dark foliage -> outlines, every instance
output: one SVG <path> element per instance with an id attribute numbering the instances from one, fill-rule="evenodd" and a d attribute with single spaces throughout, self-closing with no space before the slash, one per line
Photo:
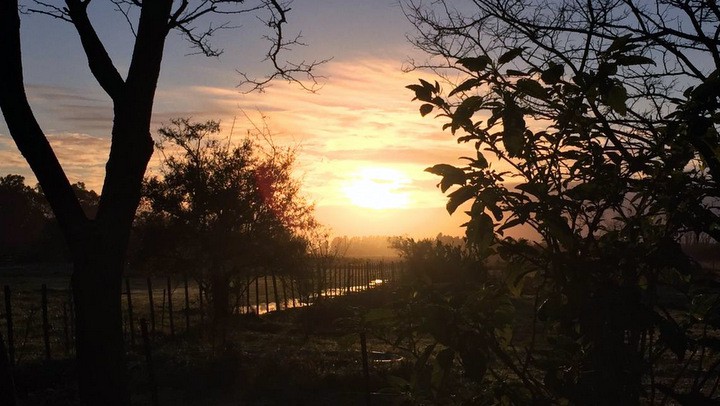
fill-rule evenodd
<path id="1" fill-rule="evenodd" d="M 445 333 L 472 323 L 473 362 L 463 362 L 466 372 L 479 381 L 508 386 L 492 395 L 497 401 L 509 396 L 515 403 L 637 404 L 666 402 L 669 397 L 683 403 L 717 399 L 715 336 L 720 332 L 710 316 L 717 310 L 718 291 L 680 247 L 680 237 L 689 232 L 716 236 L 718 189 L 717 154 L 717 78 L 718 48 L 717 33 L 718 9 L 705 2 L 660 2 L 642 7 L 630 1 L 577 3 L 561 1 L 513 2 L 478 1 L 464 6 L 443 2 L 430 6 L 406 4 L 407 15 L 420 31 L 414 43 L 443 62 L 426 64 L 442 75 L 456 71 L 465 77 L 445 93 L 438 82 L 424 81 L 408 86 L 420 102 L 421 115 L 437 112 L 447 130 L 472 149 L 461 166 L 438 164 L 426 170 L 441 177 L 439 188 L 448 194 L 449 213 L 465 207 L 467 242 L 481 259 L 497 253 L 507 262 L 503 274 L 505 288 L 479 286 L 470 297 L 461 292 L 433 299 L 431 303 L 464 303 L 468 296 L 484 306 L 459 308 L 442 319 L 454 321 L 432 334 L 462 357 L 463 341 L 448 341 Z M 510 325 L 512 334 L 522 330 L 504 318 L 493 318 L 489 306 L 500 300 L 510 310 L 513 296 L 532 302 L 531 334 L 513 334 L 505 341 L 501 333 Z M 533 243 L 504 236 L 506 231 L 522 226 L 532 228 L 541 239 Z"/>

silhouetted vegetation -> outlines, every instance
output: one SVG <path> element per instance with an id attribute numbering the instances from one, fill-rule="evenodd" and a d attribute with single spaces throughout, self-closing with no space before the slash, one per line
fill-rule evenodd
<path id="1" fill-rule="evenodd" d="M 200 283 L 213 310 L 213 317 L 220 323 L 224 323 L 230 313 L 232 292 L 236 297 L 248 289 L 250 280 L 268 274 L 273 278 L 292 273 L 299 274 L 305 267 L 303 262 L 307 249 L 306 234 L 317 225 L 313 217 L 313 207 L 300 192 L 300 184 L 293 176 L 294 149 L 275 145 L 266 129 L 259 129 L 260 133 L 237 140 L 219 138 L 220 126 L 218 122 L 195 123 L 185 119 L 175 119 L 170 126 L 160 128 L 158 148 L 162 155 L 161 175 L 148 178 L 144 185 L 144 202 L 137 226 L 139 234 L 137 262 L 141 266 L 159 271 L 169 269 L 190 275 Z"/>
<path id="2" fill-rule="evenodd" d="M 162 129 L 163 176 L 142 179 L 152 151 L 148 126 L 164 41 L 170 28 L 179 28 L 205 55 L 217 54 L 205 39 L 190 27 L 197 18 L 218 10 L 214 1 L 189 11 L 187 1 L 173 8 L 170 1 L 127 3 L 140 8 L 136 50 L 126 80 L 119 76 L 90 25 L 85 2 L 67 0 L 67 10 L 38 2 L 39 12 L 72 22 L 83 40 L 92 71 L 115 104 L 113 143 L 101 199 L 82 185 L 70 185 L 29 108 L 23 89 L 17 2 L 8 1 L 0 9 L 0 52 L 10 63 L 0 64 L 0 104 L 11 132 L 43 187 L 30 188 L 17 174 L 0 178 L 0 220 L 3 258 L 28 262 L 36 252 L 64 252 L 53 235 L 64 234 L 72 263 L 78 364 L 50 363 L 50 346 L 45 343 L 45 365 L 30 363 L 12 371 L 0 339 L 0 388 L 18 387 L 46 402 L 87 404 L 129 404 L 128 384 L 143 399 L 157 396 L 173 404 L 226 403 L 358 403 L 371 401 L 413 404 L 620 405 L 655 404 L 716 404 L 720 398 L 720 277 L 709 267 L 720 240 L 720 113 L 720 7 L 706 0 L 649 2 L 540 0 L 536 1 L 404 2 L 402 7 L 417 30 L 413 43 L 428 54 L 428 61 L 413 61 L 410 68 L 430 68 L 439 79 L 409 85 L 424 117 L 432 113 L 469 152 L 461 164 L 440 163 L 426 169 L 437 176 L 450 214 L 463 210 L 468 217 L 464 242 L 443 235 L 434 240 L 330 237 L 317 227 L 291 173 L 295 152 L 246 138 L 237 143 L 217 138 L 219 123 L 181 119 Z M 131 226 L 142 199 L 133 265 L 152 274 L 161 268 L 197 278 L 203 296 L 213 304 L 213 321 L 223 327 L 221 343 L 203 321 L 179 337 L 144 336 L 145 359 L 129 351 L 134 368 L 126 369 L 120 290 Z M 252 278 L 259 303 L 261 275 L 269 310 L 269 281 L 289 275 L 303 301 L 314 306 L 262 316 L 235 313 L 230 294 L 249 300 Z M 344 274 L 331 272 L 353 248 L 386 249 L 389 242 L 407 264 L 399 284 L 388 284 L 361 263 Z M 269 57 L 280 77 L 310 72 L 314 65 L 278 65 L 286 9 L 272 0 L 262 4 L 273 13 L 268 25 L 278 33 Z M 380 288 L 320 301 L 328 286 L 351 293 L 355 282 Z M 40 291 L 44 335 L 48 338 L 48 289 Z M 538 235 L 537 242 L 507 236 L 522 226 Z M 371 354 L 390 365 L 371 367 Z M 77 392 L 68 373 L 79 375 Z"/>
<path id="3" fill-rule="evenodd" d="M 312 88 L 315 80 L 313 70 L 320 62 L 291 63 L 280 57 L 289 47 L 298 44 L 297 38 L 285 37 L 286 15 L 290 8 L 275 1 L 257 1 L 250 4 L 241 1 L 203 2 L 193 6 L 187 1 L 175 2 L 168 0 L 139 2 L 133 1 L 107 5 L 117 13 L 117 17 L 127 22 L 134 37 L 131 55 L 127 58 L 126 75 L 122 76 L 93 26 L 92 9 L 100 3 L 78 0 L 68 0 L 62 6 L 40 1 L 32 2 L 23 10 L 71 23 L 78 35 L 91 73 L 113 103 L 112 137 L 101 196 L 95 218 L 88 217 L 74 193 L 65 173 L 35 115 L 26 95 L 21 50 L 20 8 L 17 0 L 0 2 L 0 55 L 4 56 L 0 69 L 0 106 L 11 136 L 37 178 L 51 207 L 67 245 L 74 266 L 73 289 L 78 337 L 77 346 L 81 395 L 84 404 L 128 405 L 129 398 L 119 296 L 131 229 L 140 198 L 143 178 L 153 151 L 150 124 L 166 39 L 172 29 L 181 33 L 198 52 L 207 56 L 218 56 L 221 52 L 209 40 L 218 29 L 227 28 L 232 23 L 213 24 L 213 14 L 229 18 L 266 13 L 264 20 L 271 33 L 267 61 L 272 65 L 270 75 L 262 80 L 245 77 L 244 83 L 255 89 L 260 88 L 276 77 L 295 82 L 305 88 Z M 297 74 L 311 82 L 299 82 Z"/>
<path id="4" fill-rule="evenodd" d="M 574 403 L 579 404 L 632 404 L 674 401 L 691 405 L 717 398 L 717 321 L 719 293 L 714 275 L 708 275 L 682 251 L 679 241 L 685 233 L 708 234 L 717 240 L 718 164 L 718 83 L 717 8 L 703 1 L 654 3 L 545 1 L 505 3 L 480 0 L 460 10 L 448 1 L 433 7 L 407 2 L 406 14 L 419 30 L 414 44 L 437 58 L 427 62 L 441 73 L 450 69 L 463 77 L 445 93 L 437 82 L 424 81 L 408 86 L 421 103 L 420 114 L 438 113 L 448 130 L 471 148 L 464 166 L 438 164 L 426 170 L 441 177 L 440 189 L 448 194 L 448 212 L 467 206 L 466 236 L 471 250 L 481 259 L 497 253 L 508 263 L 502 273 L 505 286 L 484 285 L 429 299 L 443 313 L 444 327 L 432 333 L 461 362 L 470 377 L 499 390 L 486 394 L 487 399 L 518 404 Z M 505 231 L 522 225 L 532 227 L 543 240 L 533 243 L 504 236 Z M 530 333 L 513 323 L 522 302 L 530 304 Z"/>
<path id="5" fill-rule="evenodd" d="M 25 178 L 19 175 L 9 174 L 0 179 L 0 263 L 8 264 L 31 263 L 68 263 L 70 259 L 68 250 L 52 211 L 39 185 L 32 187 L 25 184 Z M 94 191 L 86 189 L 84 183 L 78 182 L 71 186 L 83 209 L 90 218 L 94 217 L 98 205 L 99 197 Z"/>

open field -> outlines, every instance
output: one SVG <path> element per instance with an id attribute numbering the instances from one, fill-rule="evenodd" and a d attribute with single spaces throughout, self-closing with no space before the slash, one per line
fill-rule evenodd
<path id="1" fill-rule="evenodd" d="M 343 405 L 365 404 L 365 388 L 359 334 L 342 321 L 355 317 L 354 309 L 386 305 L 394 297 L 390 285 L 331 299 L 325 299 L 315 306 L 299 308 L 264 315 L 242 314 L 234 316 L 224 339 L 213 338 L 210 324 L 192 325 L 189 331 L 182 330 L 174 337 L 159 331 L 151 335 L 152 364 L 160 405 L 296 404 Z M 26 355 L 15 369 L 16 388 L 21 405 L 75 405 L 74 362 L 65 357 L 50 361 Z M 368 387 L 372 393 L 373 404 L 393 404 L 400 396 L 392 391 L 386 377 L 390 374 L 401 374 L 410 367 L 409 361 L 393 356 L 396 362 L 383 362 L 382 355 L 393 351 L 388 344 L 369 336 L 367 346 L 370 356 Z M 127 346 L 134 405 L 151 405 L 151 381 L 149 377 L 149 364 L 144 356 L 144 345 Z"/>
<path id="2" fill-rule="evenodd" d="M 70 268 L 61 266 L 27 266 L 0 268 L 0 287 L 4 288 L 5 305 L 0 310 L 0 328 L 6 343 L 12 342 L 13 360 L 17 363 L 40 359 L 60 359 L 71 356 L 74 350 L 72 300 L 70 290 Z M 363 262 L 334 268 L 321 273 L 312 273 L 309 278 L 299 280 L 281 276 L 263 275 L 245 278 L 245 284 L 238 287 L 233 306 L 235 314 L 262 314 L 277 310 L 279 302 L 281 309 L 300 307 L 314 301 L 318 295 L 333 297 L 364 290 L 396 277 L 397 268 L 395 264 L 388 264 Z M 150 333 L 173 335 L 205 322 L 207 298 L 203 301 L 198 283 L 192 279 L 177 275 L 169 277 L 126 277 L 122 293 L 125 340 L 129 343 L 140 342 L 140 320 L 148 320 Z M 42 305 L 43 285 L 47 299 L 47 325 L 45 325 Z M 8 323 L 13 325 L 12 341 L 9 338 Z M 43 341 L 47 329 L 48 347 Z M 8 319 L 8 310 L 13 319 Z"/>

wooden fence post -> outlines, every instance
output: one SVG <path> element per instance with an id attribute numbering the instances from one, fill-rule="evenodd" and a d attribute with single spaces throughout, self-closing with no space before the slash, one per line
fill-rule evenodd
<path id="1" fill-rule="evenodd" d="M 266 313 L 269 313 L 269 303 L 270 299 L 268 281 L 267 275 L 264 275 L 264 285 L 265 301 Z"/>
<path id="2" fill-rule="evenodd" d="M 156 326 L 155 319 L 155 310 L 153 294 L 152 282 L 151 277 L 147 277 L 147 289 L 148 295 L 149 311 L 151 331 L 153 333 L 155 333 Z"/>
<path id="3" fill-rule="evenodd" d="M 341 270 L 342 268 L 336 265 L 334 272 L 334 290 L 335 296 L 339 296 L 341 293 Z"/>
<path id="4" fill-rule="evenodd" d="M 367 291 L 370 287 L 371 277 L 372 270 L 370 261 L 366 261 L 365 276 L 365 283 L 366 289 Z"/>
<path id="5" fill-rule="evenodd" d="M 12 367 L 7 355 L 2 335 L 0 333 L 0 404 L 10 406 L 16 406 L 14 381 L 13 380 Z"/>
<path id="6" fill-rule="evenodd" d="M 72 286 L 70 285 L 67 291 L 68 295 L 69 311 L 69 333 L 71 344 L 71 350 L 74 350 L 75 336 L 76 331 L 75 330 L 75 322 L 74 303 L 74 299 L 73 295 Z"/>
<path id="7" fill-rule="evenodd" d="M 7 331 L 8 344 L 8 355 L 10 367 L 15 365 L 15 356 L 14 333 L 14 329 L 12 313 L 11 294 L 11 290 L 9 285 L 4 285 L 4 293 L 5 311 Z"/>
<path id="8" fill-rule="evenodd" d="M 365 392 L 366 404 L 369 406 L 371 403 L 369 368 L 368 359 L 368 355 L 366 337 L 365 331 L 360 331 L 360 339 L 362 358 L 362 364 L 364 380 Z"/>
<path id="9" fill-rule="evenodd" d="M 51 360 L 50 335 L 50 328 L 48 314 L 47 284 L 42 284 L 41 289 L 41 302 L 42 314 L 43 332 L 43 336 L 45 351 L 46 360 Z"/>
<path id="10" fill-rule="evenodd" d="M 198 288 L 198 302 L 200 317 L 200 324 L 203 325 L 204 323 L 204 313 L 205 313 L 203 300 L 203 289 L 202 285 L 199 281 L 197 284 Z"/>
<path id="11" fill-rule="evenodd" d="M 350 278 L 350 270 L 351 265 L 349 263 L 345 268 L 345 284 L 346 284 L 345 288 L 346 294 L 349 294 L 350 292 L 351 287 Z"/>
<path id="12" fill-rule="evenodd" d="M 358 265 L 354 265 L 352 269 L 353 281 L 353 285 L 351 289 L 356 292 L 359 290 L 359 278 L 358 274 L 359 272 Z"/>
<path id="13" fill-rule="evenodd" d="M 190 312 L 189 291 L 187 273 L 185 273 L 184 276 L 184 284 L 185 306 L 185 315 L 186 327 L 186 331 L 190 331 Z"/>
<path id="14" fill-rule="evenodd" d="M 352 267 L 351 264 L 347 264 L 345 271 L 345 282 L 346 286 L 345 287 L 346 295 L 350 293 L 352 288 L 351 287 L 351 271 Z"/>
<path id="15" fill-rule="evenodd" d="M 360 286 L 362 268 L 362 264 L 358 264 L 354 269 L 354 281 L 355 291 L 358 292 L 361 290 L 361 284 Z"/>
<path id="16" fill-rule="evenodd" d="M 273 271 L 271 276 L 273 288 L 274 297 L 275 301 L 275 310 L 281 310 L 281 304 L 279 298 L 277 284 L 276 276 L 274 271 Z"/>
<path id="17" fill-rule="evenodd" d="M 251 279 L 249 275 L 246 275 L 246 294 L 245 301 L 246 309 L 245 313 L 250 315 L 251 311 L 251 301 L 250 297 L 251 289 Z"/>
<path id="18" fill-rule="evenodd" d="M 294 283 L 294 278 L 291 277 L 290 280 L 290 294 L 292 302 L 292 307 L 295 308 L 296 306 L 296 293 Z"/>
<path id="19" fill-rule="evenodd" d="M 255 281 L 255 302 L 256 306 L 255 308 L 255 312 L 258 316 L 260 313 L 260 308 L 259 289 L 259 276 L 256 276 Z"/>
<path id="20" fill-rule="evenodd" d="M 157 387 L 152 358 L 152 352 L 147 325 L 147 320 L 141 319 L 140 321 L 141 331 L 145 360 L 147 365 L 149 384 L 151 393 L 152 406 L 159 406 L 158 392 Z"/>
<path id="21" fill-rule="evenodd" d="M 67 308 L 67 303 L 63 301 L 62 307 L 63 329 L 64 340 L 65 346 L 65 354 L 68 358 L 70 356 L 71 348 L 69 333 L 68 319 Z"/>
<path id="22" fill-rule="evenodd" d="M 167 290 L 168 312 L 168 316 L 171 336 L 175 335 L 174 323 L 173 314 L 172 291 L 171 282 L 171 277 L 167 276 Z"/>
<path id="23" fill-rule="evenodd" d="M 131 289 L 130 288 L 130 282 L 128 277 L 126 277 L 125 280 L 126 294 L 128 310 L 128 325 L 130 336 L 130 341 L 132 346 L 136 345 L 135 344 L 134 318 Z"/>
<path id="24" fill-rule="evenodd" d="M 161 330 L 164 330 L 165 312 L 166 293 L 166 289 L 163 289 L 162 293 L 162 297 L 161 316 L 161 321 L 160 326 Z"/>

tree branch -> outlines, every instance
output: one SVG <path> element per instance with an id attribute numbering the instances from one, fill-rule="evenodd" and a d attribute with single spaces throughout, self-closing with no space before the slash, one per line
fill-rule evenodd
<path id="1" fill-rule="evenodd" d="M 113 63 L 105 48 L 94 29 L 87 15 L 87 8 L 88 2 L 83 2 L 80 0 L 65 0 L 68 7 L 68 13 L 79 35 L 88 60 L 90 69 L 100 85 L 113 100 L 117 98 L 123 87 L 124 83 L 122 78 Z"/>
<path id="2" fill-rule="evenodd" d="M 283 28 L 287 22 L 286 13 L 291 10 L 288 6 L 281 5 L 277 0 L 269 0 L 264 3 L 270 13 L 270 18 L 262 21 L 275 31 L 275 38 L 265 37 L 272 45 L 266 56 L 265 61 L 270 61 L 275 71 L 263 79 L 253 79 L 244 73 L 237 71 L 243 78 L 238 87 L 249 86 L 248 93 L 257 90 L 262 91 L 270 82 L 277 78 L 281 78 L 289 82 L 298 84 L 302 88 L 311 92 L 316 92 L 320 88 L 318 80 L 325 77 L 317 75 L 313 72 L 318 66 L 330 61 L 332 58 L 308 62 L 303 60 L 297 64 L 289 61 L 281 62 L 280 57 L 281 51 L 287 50 L 293 46 L 306 46 L 299 40 L 303 37 L 299 34 L 292 39 L 286 40 Z M 305 76 L 306 83 L 297 78 L 298 74 Z"/>
<path id="3" fill-rule="evenodd" d="M 0 0 L 0 53 L 5 59 L 0 65 L 0 107 L 14 141 L 35 174 L 52 208 L 70 246 L 73 251 L 77 248 L 73 243 L 82 228 L 88 221 L 56 156 L 35 117 L 27 100 L 23 80 L 20 35 L 20 23 L 17 0 Z"/>

